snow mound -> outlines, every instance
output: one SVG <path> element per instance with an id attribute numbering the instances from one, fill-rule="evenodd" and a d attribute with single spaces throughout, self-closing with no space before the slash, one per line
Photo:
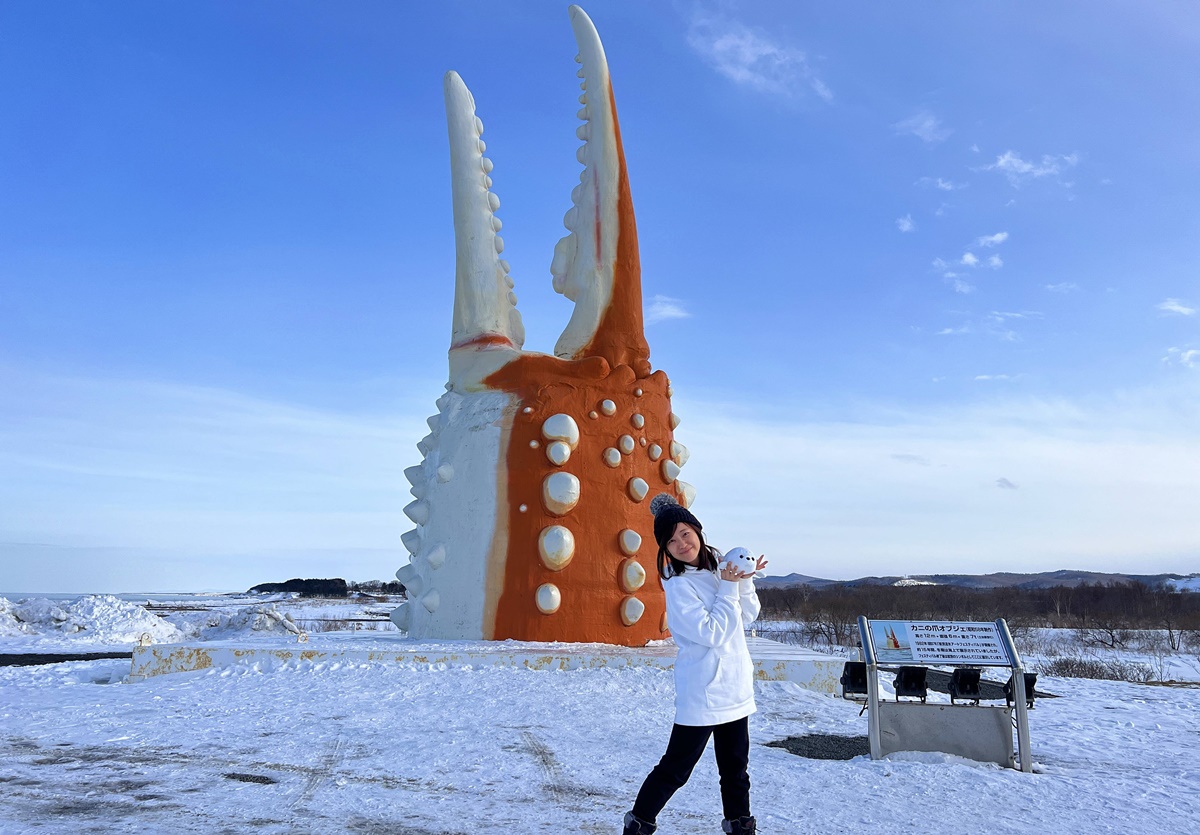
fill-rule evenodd
<path id="1" fill-rule="evenodd" d="M 177 628 L 139 606 L 110 595 L 88 595 L 64 605 L 44 598 L 25 599 L 13 604 L 0 597 L 0 635 L 9 636 L 23 635 L 42 636 L 70 636 L 75 639 L 113 644 L 134 643 L 147 632 L 156 643 L 177 640 L 183 636 Z"/>
<path id="2" fill-rule="evenodd" d="M 89 595 L 78 599 L 69 605 L 69 619 L 63 626 L 86 634 L 89 639 L 117 643 L 134 643 L 147 632 L 155 643 L 169 642 L 181 639 L 182 635 L 179 629 L 138 605 L 124 601 L 112 595 Z"/>
<path id="3" fill-rule="evenodd" d="M 221 615 L 218 623 L 203 630 L 201 637 L 206 640 L 228 638 L 249 632 L 287 634 L 300 634 L 300 629 L 290 614 L 279 612 L 273 603 L 243 608 L 231 615 Z"/>
<path id="4" fill-rule="evenodd" d="M 0 637 L 12 637 L 30 634 L 32 630 L 18 618 L 14 611 L 15 605 L 6 598 L 0 597 Z"/>
<path id="5" fill-rule="evenodd" d="M 923 581 L 906 577 L 894 582 L 893 586 L 899 587 L 920 586 L 929 586 L 938 585 L 937 583 L 930 581 Z"/>

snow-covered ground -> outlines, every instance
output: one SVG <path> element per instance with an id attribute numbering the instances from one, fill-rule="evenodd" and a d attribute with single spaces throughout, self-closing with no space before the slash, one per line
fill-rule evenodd
<path id="1" fill-rule="evenodd" d="M 560 672 L 386 664 L 254 663 L 126 683 L 129 661 L 110 660 L 0 669 L 0 833 L 60 832 L 467 833 L 611 833 L 664 748 L 672 712 L 671 673 L 651 668 Z M 810 761 L 762 743 L 807 733 L 866 734 L 856 705 L 783 683 L 756 684 L 759 712 L 751 718 L 753 800 L 762 833 L 889 832 L 1194 832 L 1200 811 L 1200 689 L 1048 678 L 1038 687 L 1061 697 L 1039 700 L 1031 717 L 1035 775 L 931 754 L 894 755 L 890 760 Z M 659 819 L 661 834 L 720 832 L 716 767 L 708 755 Z M 23 634 L 0 639 L 0 652 L 42 650 L 45 638 Z M 240 627 L 260 641 L 295 647 L 294 635 L 255 629 Z M 53 645 L 66 650 L 71 639 L 58 634 Z"/>

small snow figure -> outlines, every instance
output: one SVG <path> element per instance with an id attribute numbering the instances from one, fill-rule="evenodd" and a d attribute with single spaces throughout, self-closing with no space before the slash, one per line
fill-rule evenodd
<path id="1" fill-rule="evenodd" d="M 757 558 L 746 548 L 738 547 L 728 551 L 724 555 L 724 562 L 736 569 L 739 573 L 744 574 L 749 573 L 761 578 L 762 573 L 757 571 Z"/>

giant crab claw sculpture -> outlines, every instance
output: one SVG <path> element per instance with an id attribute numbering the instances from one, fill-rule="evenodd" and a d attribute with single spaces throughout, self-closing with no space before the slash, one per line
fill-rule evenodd
<path id="1" fill-rule="evenodd" d="M 643 327 L 638 246 L 630 193 L 606 58 L 595 28 L 583 10 L 573 5 L 569 11 L 579 49 L 581 97 L 578 158 L 584 167 L 564 221 L 570 233 L 556 245 L 551 269 L 554 288 L 576 304 L 553 356 L 522 351 L 524 333 L 503 248 L 490 171 L 471 94 L 457 74 L 449 71 L 444 82 L 450 144 L 456 250 L 456 283 L 447 390 L 436 403 L 440 412 L 427 420 L 432 432 L 417 444 L 425 459 L 405 472 L 416 498 L 404 511 L 417 527 L 402 537 L 412 561 L 397 572 L 410 600 L 392 613 L 392 620 L 412 637 L 604 642 L 639 646 L 666 633 L 664 597 L 654 569 L 656 553 L 648 498 L 663 490 L 690 504 L 695 491 L 677 478 L 688 452 L 672 438 L 678 420 L 671 412 L 669 383 L 663 371 L 652 372 Z"/>

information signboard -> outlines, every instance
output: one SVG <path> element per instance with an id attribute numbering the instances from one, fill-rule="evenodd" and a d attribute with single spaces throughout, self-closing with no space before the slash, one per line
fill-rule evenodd
<path id="1" fill-rule="evenodd" d="M 882 663 L 989 666 L 1009 666 L 1013 663 L 1005 649 L 996 624 L 991 622 L 915 622 L 870 620 L 871 635 L 878 661 Z"/>

